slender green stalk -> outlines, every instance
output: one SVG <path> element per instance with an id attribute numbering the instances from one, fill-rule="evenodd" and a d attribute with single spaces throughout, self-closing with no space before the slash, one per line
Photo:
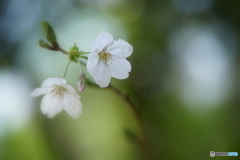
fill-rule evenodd
<path id="1" fill-rule="evenodd" d="M 83 72 L 82 66 L 78 58 L 75 58 L 77 62 L 79 65 L 80 73 Z"/>
<path id="2" fill-rule="evenodd" d="M 70 59 L 65 69 L 63 76 L 63 78 L 65 78 L 68 68 L 71 62 L 71 61 Z"/>

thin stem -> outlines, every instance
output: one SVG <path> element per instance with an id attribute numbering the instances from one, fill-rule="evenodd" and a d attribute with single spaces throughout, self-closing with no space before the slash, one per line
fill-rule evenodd
<path id="1" fill-rule="evenodd" d="M 80 73 L 83 72 L 83 71 L 80 61 L 79 62 L 78 58 L 75 58 L 77 62 L 79 65 Z"/>
<path id="2" fill-rule="evenodd" d="M 65 69 L 63 76 L 63 78 L 65 78 L 68 68 L 71 62 L 71 61 L 70 59 Z"/>

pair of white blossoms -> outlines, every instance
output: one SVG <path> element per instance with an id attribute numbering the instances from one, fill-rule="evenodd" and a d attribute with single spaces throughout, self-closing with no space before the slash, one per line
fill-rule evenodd
<path id="1" fill-rule="evenodd" d="M 112 77 L 119 79 L 126 79 L 129 75 L 130 70 L 131 72 L 131 64 L 125 59 L 133 53 L 133 47 L 129 43 L 120 39 L 114 42 L 112 35 L 106 32 L 101 32 L 94 40 L 91 45 L 91 52 L 88 57 L 87 66 L 86 66 L 88 71 L 93 77 L 95 81 L 99 86 L 103 88 L 108 86 Z M 41 109 L 44 115 L 45 113 L 50 118 L 54 117 L 57 114 L 63 109 L 70 115 L 74 118 L 78 118 L 82 111 L 82 105 L 80 99 L 80 97 L 72 86 L 68 85 L 66 80 L 62 78 L 50 78 L 45 80 L 42 84 L 40 88 L 37 88 L 32 92 L 31 96 L 34 97 L 45 94 L 41 102 Z"/>

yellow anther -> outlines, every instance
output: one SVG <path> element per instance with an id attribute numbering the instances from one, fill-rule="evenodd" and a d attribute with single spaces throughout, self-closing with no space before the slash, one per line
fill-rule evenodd
<path id="1" fill-rule="evenodd" d="M 99 55 L 101 59 L 104 63 L 108 65 L 112 64 L 113 59 L 114 60 L 111 54 L 104 51 L 103 51 L 99 53 Z"/>

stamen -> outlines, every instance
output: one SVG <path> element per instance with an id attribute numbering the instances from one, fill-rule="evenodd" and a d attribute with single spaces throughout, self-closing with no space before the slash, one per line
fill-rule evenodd
<path id="1" fill-rule="evenodd" d="M 113 59 L 114 60 L 111 54 L 104 51 L 103 51 L 99 53 L 99 55 L 101 59 L 104 63 L 108 65 L 112 64 Z"/>
<path id="2" fill-rule="evenodd" d="M 62 101 L 63 94 L 62 96 L 62 94 L 63 88 L 59 86 L 57 86 L 52 92 L 52 94 L 50 96 L 54 99 L 58 99 L 56 100 Z"/>

